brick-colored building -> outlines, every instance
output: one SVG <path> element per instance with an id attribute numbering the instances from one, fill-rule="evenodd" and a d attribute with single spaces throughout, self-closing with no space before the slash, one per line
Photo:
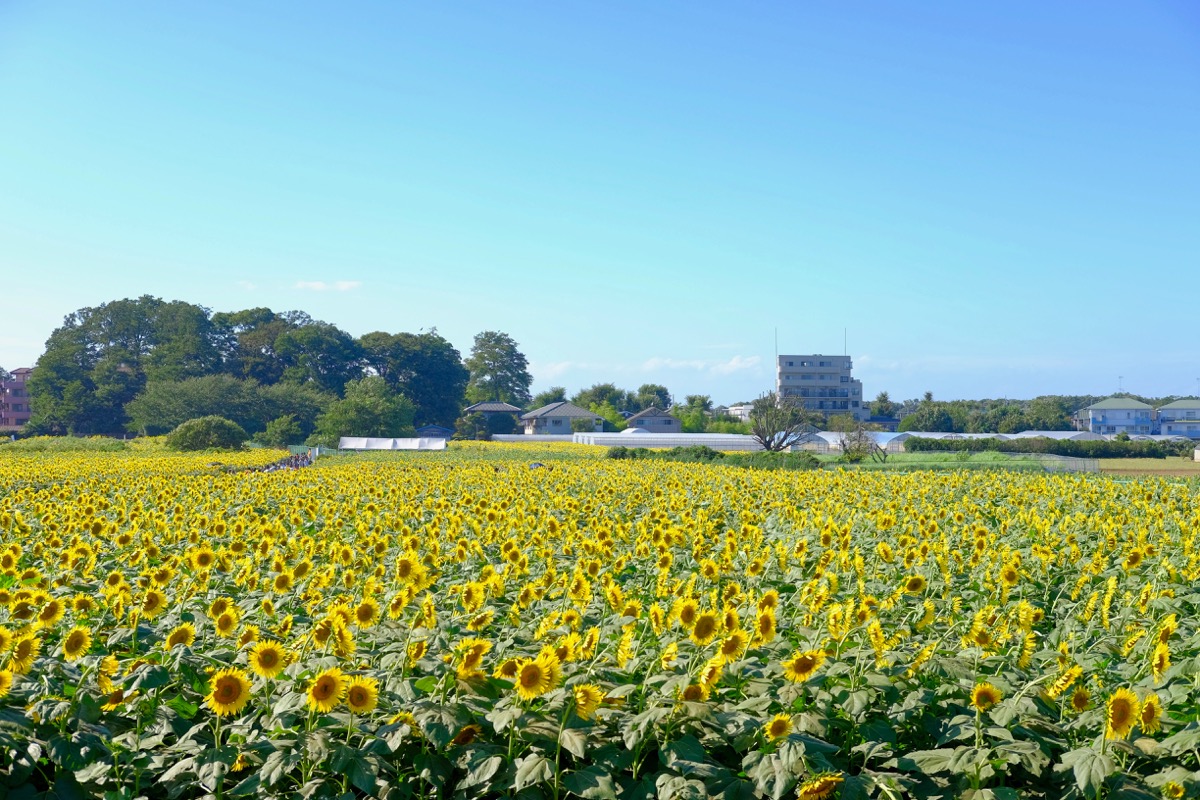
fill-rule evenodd
<path id="1" fill-rule="evenodd" d="M 0 380 L 0 432 L 9 433 L 15 432 L 25 425 L 31 417 L 29 396 L 25 385 L 29 376 L 32 372 L 32 368 L 20 368 L 12 371 L 10 380 Z"/>

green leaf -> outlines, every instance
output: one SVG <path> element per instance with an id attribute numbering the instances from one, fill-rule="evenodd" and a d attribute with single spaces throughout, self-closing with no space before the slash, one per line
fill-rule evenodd
<path id="1" fill-rule="evenodd" d="M 896 759 L 896 767 L 903 771 L 921 772 L 927 774 L 934 774 L 947 771 L 960 748 L 954 749 L 942 749 L 914 751 L 901 756 Z"/>
<path id="2" fill-rule="evenodd" d="M 423 693 L 428 694 L 434 691 L 437 687 L 437 679 L 432 676 L 427 676 L 416 681 L 412 684 L 414 688 Z"/>
<path id="3" fill-rule="evenodd" d="M 457 788 L 460 790 L 477 786 L 487 783 L 499 772 L 504 763 L 502 756 L 494 755 L 479 759 L 472 763 L 466 776 L 458 784 Z"/>
<path id="4" fill-rule="evenodd" d="M 563 728 L 560 732 L 558 742 L 567 750 L 578 758 L 584 758 L 586 749 L 586 735 L 583 730 L 575 728 Z"/>
<path id="5" fill-rule="evenodd" d="M 1060 766 L 1055 768 L 1062 770 L 1072 769 L 1079 789 L 1087 797 L 1097 797 L 1107 777 L 1116 771 L 1115 762 L 1107 755 L 1089 747 L 1066 752 L 1062 757 Z"/>
<path id="6" fill-rule="evenodd" d="M 518 791 L 526 787 L 542 783 L 552 779 L 554 772 L 553 763 L 540 754 L 534 753 L 518 759 L 515 780 L 515 787 Z"/>
<path id="7" fill-rule="evenodd" d="M 565 778 L 563 783 L 567 790 L 588 800 L 617 800 L 616 787 L 610 774 L 598 767 L 592 766 L 571 772 Z"/>

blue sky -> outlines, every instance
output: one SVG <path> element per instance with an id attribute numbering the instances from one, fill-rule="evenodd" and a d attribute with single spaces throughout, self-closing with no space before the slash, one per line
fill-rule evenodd
<path id="1" fill-rule="evenodd" d="M 703 392 L 721 403 L 749 399 L 772 387 L 776 329 L 781 353 L 842 352 L 844 330 L 867 396 L 993 397 L 1131 390 L 1150 395 L 1195 393 L 1200 382 L 1197 318 L 1200 242 L 1200 5 L 1191 2 L 785 3 L 106 3 L 6 0 L 0 9 L 0 366 L 31 364 L 63 316 L 80 307 L 144 293 L 226 311 L 257 306 L 305 310 L 350 332 L 438 330 L 466 354 L 479 330 L 507 331 L 530 359 L 535 386 L 664 383 L 678 396 Z"/>

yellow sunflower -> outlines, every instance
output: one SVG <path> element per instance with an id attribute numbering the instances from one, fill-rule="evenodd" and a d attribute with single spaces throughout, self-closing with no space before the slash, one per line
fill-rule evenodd
<path id="1" fill-rule="evenodd" d="M 375 678 L 368 676 L 357 676 L 350 680 L 346 690 L 346 704 L 354 714 L 365 714 L 374 710 L 377 704 L 379 693 L 378 682 Z"/>
<path id="2" fill-rule="evenodd" d="M 251 683 L 243 671 L 234 667 L 216 672 L 211 679 L 211 692 L 205 697 L 205 702 L 219 717 L 239 713 L 249 700 L 251 688 Z"/>
<path id="3" fill-rule="evenodd" d="M 8 668 L 15 674 L 26 674 L 32 669 L 33 663 L 40 651 L 42 641 L 34 635 L 26 635 L 17 639 L 12 648 L 9 658 Z"/>
<path id="4" fill-rule="evenodd" d="M 37 623 L 42 627 L 50 627 L 54 625 L 62 619 L 65 613 L 65 605 L 61 600 L 54 598 L 45 603 L 37 615 Z"/>
<path id="5" fill-rule="evenodd" d="M 725 663 L 734 661 L 742 655 L 748 647 L 749 641 L 748 635 L 743 630 L 735 630 L 723 639 L 718 650 L 719 655 Z"/>
<path id="6" fill-rule="evenodd" d="M 697 614 L 690 636 L 691 640 L 699 645 L 703 646 L 711 643 L 719 631 L 719 623 L 717 615 L 711 611 L 705 611 Z"/>
<path id="7" fill-rule="evenodd" d="M 92 643 L 92 635 L 89 629 L 83 626 L 76 626 L 63 638 L 62 645 L 64 659 L 68 662 L 76 661 L 87 653 Z"/>
<path id="8" fill-rule="evenodd" d="M 164 649 L 168 651 L 172 650 L 176 645 L 183 645 L 190 648 L 194 642 L 196 633 L 194 625 L 188 621 L 178 626 L 169 634 L 164 643 Z"/>
<path id="9" fill-rule="evenodd" d="M 232 637 L 236 631 L 239 621 L 239 617 L 235 609 L 231 607 L 227 609 L 215 618 L 215 626 L 218 636 L 223 637 Z"/>
<path id="10" fill-rule="evenodd" d="M 911 595 L 919 595 L 923 593 L 928 585 L 925 577 L 920 575 L 909 575 L 904 582 L 904 592 Z"/>
<path id="11" fill-rule="evenodd" d="M 793 725 L 791 716 L 785 713 L 781 713 L 776 715 L 764 725 L 763 730 L 767 737 L 773 741 L 789 736 L 793 730 Z"/>
<path id="12" fill-rule="evenodd" d="M 982 712 L 987 710 L 993 707 L 1003 699 L 1003 693 L 995 686 L 987 682 L 981 682 L 975 686 L 971 694 L 971 704 L 977 711 Z"/>
<path id="13" fill-rule="evenodd" d="M 1161 727 L 1161 718 L 1163 711 L 1161 701 L 1156 692 L 1150 692 L 1143 698 L 1139 718 L 1139 723 L 1143 732 L 1150 734 L 1158 732 Z"/>
<path id="14" fill-rule="evenodd" d="M 346 689 L 346 680 L 341 670 L 335 667 L 324 671 L 316 676 L 311 683 L 308 690 L 308 707 L 320 712 L 326 713 L 332 710 L 342 698 Z"/>
<path id="15" fill-rule="evenodd" d="M 806 651 L 797 651 L 788 659 L 784 660 L 782 664 L 785 677 L 794 682 L 803 682 L 808 680 L 822 665 L 825 659 L 825 654 L 823 650 L 814 649 Z"/>
<path id="16" fill-rule="evenodd" d="M 0 670 L 0 698 L 6 697 L 9 693 L 13 684 L 14 678 L 13 672 L 9 670 Z"/>
<path id="17" fill-rule="evenodd" d="M 515 678 L 515 687 L 519 697 L 525 700 L 532 700 L 546 693 L 551 690 L 551 677 L 543 659 L 539 658 L 522 661 L 517 670 Z"/>
<path id="18" fill-rule="evenodd" d="M 605 693 L 598 686 L 591 684 L 581 684 L 574 687 L 573 692 L 578 716 L 583 719 L 589 719 L 593 716 L 605 697 Z"/>
<path id="19" fill-rule="evenodd" d="M 1151 669 L 1153 677 L 1157 681 L 1161 681 L 1165 672 L 1170 668 L 1171 664 L 1169 645 L 1165 642 L 1159 641 L 1152 652 L 1151 659 Z"/>
<path id="20" fill-rule="evenodd" d="M 152 589 L 146 593 L 138 612 L 149 621 L 162 614 L 166 609 L 169 602 L 165 593 L 157 589 Z"/>
<path id="21" fill-rule="evenodd" d="M 362 629 L 368 629 L 374 626 L 379 620 L 381 616 L 381 609 L 379 603 L 372 598 L 367 597 L 354 608 L 354 622 Z"/>
<path id="22" fill-rule="evenodd" d="M 839 774 L 833 773 L 824 773 L 815 776 L 801 785 L 798 790 L 797 800 L 826 800 L 845 779 Z"/>
<path id="23" fill-rule="evenodd" d="M 1133 692 L 1125 688 L 1118 688 L 1109 698 L 1106 705 L 1106 725 L 1105 738 L 1110 739 L 1125 739 L 1138 721 L 1139 715 L 1141 710 L 1139 700 Z"/>
<path id="24" fill-rule="evenodd" d="M 1078 713 L 1085 711 L 1091 705 L 1091 693 L 1084 687 L 1079 685 L 1072 694 L 1069 703 L 1072 710 Z"/>
<path id="25" fill-rule="evenodd" d="M 248 657 L 249 665 L 252 672 L 261 677 L 271 679 L 277 677 L 287 665 L 289 658 L 288 650 L 280 644 L 269 641 L 259 641 L 251 650 Z"/>

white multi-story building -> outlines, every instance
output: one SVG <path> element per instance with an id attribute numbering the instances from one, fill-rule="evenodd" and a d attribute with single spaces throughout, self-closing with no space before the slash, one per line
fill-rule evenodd
<path id="1" fill-rule="evenodd" d="M 1182 435 L 1192 439 L 1200 439 L 1200 399 L 1189 398 L 1172 402 L 1163 406 L 1158 409 L 1158 419 L 1162 435 Z"/>
<path id="2" fill-rule="evenodd" d="M 1127 397 L 1111 397 L 1080 410 L 1077 414 L 1078 422 L 1076 427 L 1100 434 L 1153 434 L 1155 421 L 1153 407 L 1147 404 Z"/>
<path id="3" fill-rule="evenodd" d="M 848 415 L 860 420 L 867 418 L 869 414 L 864 406 L 862 383 L 852 377 L 852 361 L 849 356 L 813 355 L 783 355 L 778 357 L 776 390 L 778 397 L 799 399 L 807 409 L 829 416 Z"/>

